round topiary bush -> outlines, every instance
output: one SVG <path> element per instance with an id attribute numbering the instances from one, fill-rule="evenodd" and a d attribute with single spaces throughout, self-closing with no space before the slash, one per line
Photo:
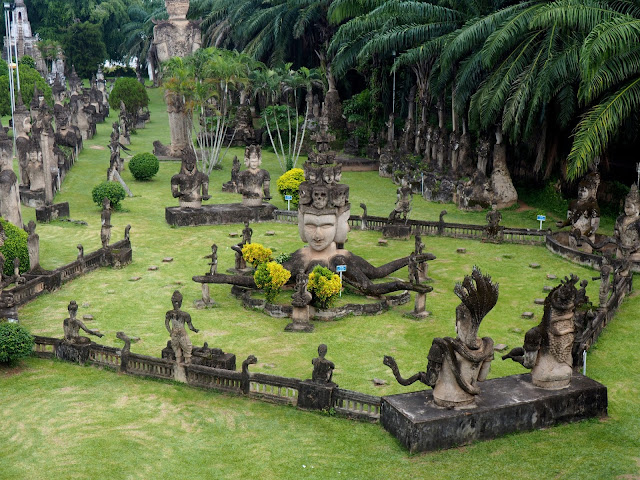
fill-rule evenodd
<path id="1" fill-rule="evenodd" d="M 15 323 L 4 322 L 0 324 L 0 364 L 11 364 L 30 355 L 33 349 L 34 339 L 26 328 L 19 324 Z"/>
<path id="2" fill-rule="evenodd" d="M 0 223 L 3 227 L 5 239 L 4 244 L 0 249 L 0 251 L 5 258 L 5 263 L 2 267 L 3 274 L 9 276 L 13 275 L 13 262 L 15 258 L 19 258 L 20 262 L 19 272 L 23 273 L 29 270 L 29 255 L 27 245 L 27 233 L 4 219 L 0 218 Z"/>
<path id="3" fill-rule="evenodd" d="M 143 181 L 149 180 L 159 172 L 159 161 L 157 157 L 150 153 L 140 153 L 133 156 L 129 163 L 129 169 L 136 180 Z"/>
<path id="4" fill-rule="evenodd" d="M 277 188 L 284 201 L 286 195 L 291 195 L 292 197 L 291 204 L 292 208 L 297 208 L 299 201 L 299 187 L 301 183 L 305 181 L 304 172 L 301 168 L 294 168 L 289 170 L 277 179 Z"/>
<path id="5" fill-rule="evenodd" d="M 115 209 L 119 208 L 119 202 L 125 198 L 126 192 L 120 183 L 116 182 L 111 182 L 105 181 L 95 186 L 92 191 L 92 200 L 100 207 L 102 207 L 102 202 L 105 197 L 109 199 L 111 203 L 111 207 Z"/>

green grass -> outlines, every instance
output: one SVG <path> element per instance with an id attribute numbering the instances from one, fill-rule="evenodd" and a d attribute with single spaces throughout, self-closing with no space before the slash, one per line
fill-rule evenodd
<path id="1" fill-rule="evenodd" d="M 457 449 L 412 456 L 381 427 L 164 382 L 117 375 L 113 372 L 48 360 L 28 359 L 17 369 L 0 369 L 0 478 L 269 478 L 456 479 L 515 476 L 525 479 L 558 478 L 592 479 L 631 478 L 640 473 L 640 385 L 637 314 L 640 309 L 640 295 L 631 295 L 588 356 L 588 375 L 609 387 L 609 417 L 481 442 Z M 200 287 L 190 277 L 206 272 L 211 243 L 218 243 L 220 272 L 234 265 L 231 232 L 241 232 L 242 226 L 171 228 L 164 220 L 164 207 L 177 204 L 170 194 L 169 178 L 179 170 L 179 163 L 162 161 L 159 174 L 151 182 L 135 182 L 127 170 L 123 176 L 136 196 L 124 200 L 122 210 L 112 215 L 113 241 L 121 238 L 125 225 L 132 224 L 133 264 L 121 270 L 101 269 L 74 281 L 20 309 L 21 322 L 35 334 L 60 337 L 68 301 L 77 300 L 80 314 L 93 314 L 89 327 L 106 333 L 100 343 L 121 346 L 114 333 L 121 330 L 142 340 L 132 346 L 133 352 L 158 356 L 169 338 L 163 323 L 173 289 L 181 289 L 198 334 L 190 334 L 194 345 L 205 342 L 237 355 L 239 363 L 251 353 L 259 359 L 251 370 L 308 379 L 318 343 L 328 344 L 328 358 L 336 364 L 334 379 L 342 387 L 378 396 L 413 390 L 399 386 L 381 360 L 384 354 L 394 355 L 405 376 L 424 369 L 432 337 L 454 335 L 455 306 L 459 303 L 452 287 L 476 264 L 501 285 L 498 304 L 484 321 L 479 332 L 511 347 L 521 345 L 525 331 L 539 321 L 543 307 L 532 304 L 549 282 L 545 274 L 595 276 L 595 272 L 566 262 L 542 247 L 484 244 L 476 241 L 425 237 L 426 249 L 438 257 L 430 263 L 429 276 L 435 280 L 426 305 L 433 315 L 423 322 L 402 317 L 412 303 L 374 317 L 350 317 L 334 322 L 317 322 L 313 334 L 284 333 L 288 319 L 275 319 L 259 312 L 244 310 L 225 284 L 210 286 L 217 308 L 195 311 L 191 302 L 200 297 Z M 98 135 L 86 145 L 55 201 L 70 201 L 72 218 L 88 221 L 88 227 L 59 222 L 39 226 L 42 265 L 50 269 L 75 259 L 79 242 L 88 253 L 100 247 L 100 209 L 91 202 L 91 188 L 106 176 L 110 125 L 118 112 L 112 112 L 111 119 L 98 127 Z M 395 185 L 374 173 L 346 172 L 342 179 L 351 186 L 353 213 L 365 201 L 372 215 L 387 215 L 395 199 Z M 414 241 L 390 241 L 389 247 L 377 247 L 378 232 L 351 231 L 347 248 L 378 265 L 411 252 Z M 151 89 L 151 122 L 132 138 L 132 153 L 149 151 L 155 138 L 168 143 L 168 126 L 160 91 Z M 296 225 L 255 224 L 253 240 L 285 253 L 300 248 Z M 415 196 L 411 218 L 436 219 L 444 206 L 451 221 L 484 224 L 484 213 L 458 212 L 453 205 L 430 204 Z M 228 180 L 232 157 L 243 153 L 236 148 L 210 180 L 211 203 L 238 202 L 241 196 L 221 193 L 221 184 Z M 504 211 L 504 225 L 537 228 L 533 212 Z M 495 359 L 491 378 L 524 372 L 520 365 Z M 263 166 L 271 171 L 274 186 L 279 168 L 274 156 L 265 152 Z M 535 321 L 519 318 L 525 309 L 535 312 Z M 597 301 L 597 282 L 591 283 L 587 293 Z M 376 388 L 370 379 L 384 378 L 389 384 Z M 26 221 L 35 217 L 33 209 L 23 208 Z M 273 204 L 286 209 L 286 203 L 275 194 Z M 530 262 L 541 263 L 541 269 L 529 269 Z M 455 253 L 458 246 L 468 249 L 465 255 Z M 396 276 L 408 278 L 404 268 Z M 169 255 L 174 262 L 161 263 Z"/>

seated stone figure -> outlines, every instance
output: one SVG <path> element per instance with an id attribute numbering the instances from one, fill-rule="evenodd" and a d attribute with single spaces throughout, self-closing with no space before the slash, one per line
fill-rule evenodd
<path id="1" fill-rule="evenodd" d="M 600 223 L 600 210 L 598 206 L 596 197 L 597 191 L 600 181 L 600 175 L 596 172 L 592 172 L 582 179 L 579 184 L 578 195 L 578 199 L 574 200 L 570 203 L 567 215 L 567 219 L 563 222 L 557 222 L 557 227 L 561 228 L 571 225 L 572 230 L 578 229 L 581 236 L 587 237 L 591 242 L 595 242 L 595 235 Z M 573 235 L 569 239 L 569 246 L 576 249 L 579 245 Z M 592 252 L 592 246 L 588 243 L 581 245 L 582 250 L 588 253 Z"/>
<path id="2" fill-rule="evenodd" d="M 313 369 L 312 376 L 312 381 L 318 383 L 324 384 L 331 383 L 332 379 L 333 371 L 335 367 L 334 363 L 326 359 L 327 347 L 324 343 L 318 346 L 318 356 L 312 360 Z"/>
<path id="3" fill-rule="evenodd" d="M 261 156 L 261 147 L 258 145 L 248 145 L 245 150 L 245 157 L 244 161 L 247 169 L 239 173 L 237 177 L 237 192 L 243 195 L 243 199 L 242 204 L 246 206 L 262 206 L 263 199 L 267 200 L 271 199 L 270 190 L 270 175 L 268 171 L 260 168 L 262 159 Z"/>
<path id="4" fill-rule="evenodd" d="M 75 301 L 71 301 L 68 306 L 68 311 L 70 316 L 63 321 L 64 339 L 65 343 L 76 345 L 83 345 L 91 343 L 91 341 L 88 337 L 80 336 L 79 334 L 80 328 L 92 336 L 103 337 L 103 335 L 97 330 L 88 329 L 83 322 L 76 318 L 78 307 L 77 303 Z"/>
<path id="5" fill-rule="evenodd" d="M 531 369 L 532 383 L 537 386 L 548 389 L 560 389 L 569 386 L 572 373 L 572 350 L 575 329 L 574 324 L 574 317 L 576 305 L 579 300 L 578 291 L 575 286 L 580 281 L 578 277 L 571 275 L 549 293 L 545 301 L 543 318 L 541 323 L 527 332 L 524 339 L 524 346 L 512 349 L 503 359 L 510 358 L 526 367 Z"/>
<path id="6" fill-rule="evenodd" d="M 490 337 L 478 338 L 477 333 L 481 322 L 488 312 L 495 306 L 498 296 L 498 285 L 493 283 L 488 275 L 483 275 L 478 268 L 474 267 L 471 276 L 466 276 L 461 284 L 456 284 L 454 291 L 462 302 L 456 309 L 456 338 L 447 337 L 434 339 L 428 355 L 428 363 L 426 372 L 420 372 L 407 379 L 402 378 L 395 360 L 389 356 L 384 356 L 384 364 L 391 368 L 397 381 L 404 386 L 420 381 L 433 388 L 434 403 L 440 407 L 455 408 L 474 405 L 476 396 L 481 392 L 477 383 L 486 379 L 490 369 L 490 364 L 493 358 L 493 341 Z"/>
<path id="7" fill-rule="evenodd" d="M 180 203 L 180 207 L 201 208 L 203 200 L 207 200 L 211 198 L 208 192 L 209 179 L 207 175 L 198 171 L 194 154 L 192 153 L 184 157 L 180 172 L 171 178 L 171 187 L 173 198 L 179 198 Z"/>
<path id="8" fill-rule="evenodd" d="M 638 189 L 638 185 L 634 184 L 631 189 L 625 200 L 624 209 L 624 214 L 618 217 L 615 224 L 615 238 L 617 246 L 617 257 L 624 258 L 631 261 L 640 262 L 640 197 Z"/>

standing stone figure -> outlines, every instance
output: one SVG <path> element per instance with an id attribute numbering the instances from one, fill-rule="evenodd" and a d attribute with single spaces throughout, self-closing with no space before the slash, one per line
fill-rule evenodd
<path id="1" fill-rule="evenodd" d="M 88 329 L 83 322 L 76 318 L 78 307 L 77 303 L 73 299 L 68 306 L 68 311 L 70 316 L 63 321 L 64 338 L 65 344 L 82 345 L 91 343 L 91 341 L 88 337 L 80 336 L 79 332 L 81 329 L 90 334 L 101 338 L 104 335 L 97 330 Z"/>
<path id="2" fill-rule="evenodd" d="M 634 184 L 631 189 L 625 200 L 624 207 L 624 213 L 617 218 L 615 225 L 615 238 L 617 246 L 617 257 L 625 258 L 632 261 L 640 262 L 640 195 L 638 189 L 638 185 Z"/>
<path id="3" fill-rule="evenodd" d="M 478 268 L 474 267 L 471 276 L 465 276 L 462 283 L 456 284 L 454 292 L 462 302 L 456 309 L 456 338 L 447 337 L 434 339 L 428 355 L 428 363 L 426 372 L 420 372 L 407 379 L 402 378 L 395 360 L 389 356 L 384 356 L 384 364 L 390 367 L 399 383 L 406 386 L 418 381 L 432 387 L 434 403 L 440 407 L 455 408 L 475 405 L 475 396 L 481 392 L 478 383 L 486 379 L 490 369 L 490 364 L 493 359 L 493 341 L 490 337 L 478 338 L 477 333 L 481 322 L 488 312 L 495 306 L 498 296 L 498 284 L 494 284 L 488 275 L 483 275 Z"/>
<path id="4" fill-rule="evenodd" d="M 245 150 L 245 166 L 248 168 L 238 174 L 238 191 L 243 197 L 242 204 L 246 206 L 261 206 L 263 198 L 267 200 L 271 199 L 270 192 L 270 175 L 268 171 L 260 168 L 262 160 L 261 153 L 261 147 L 258 145 L 248 145 Z"/>
<path id="5" fill-rule="evenodd" d="M 194 154 L 192 152 L 182 159 L 181 172 L 171 177 L 171 187 L 173 198 L 179 198 L 180 207 L 197 208 L 201 208 L 203 200 L 207 200 L 211 198 L 208 192 L 209 179 L 207 175 L 198 171 Z"/>
<path id="6" fill-rule="evenodd" d="M 7 136 L 0 122 L 0 216 L 21 229 L 23 225 L 20 203 L 20 199 L 18 183 L 18 179 L 13 169 L 13 147 L 12 142 Z"/>
<path id="7" fill-rule="evenodd" d="M 486 137 L 482 137 L 478 139 L 478 145 L 476 150 L 477 156 L 477 170 L 481 172 L 485 175 L 487 174 L 487 167 L 489 154 L 491 146 L 489 141 Z"/>
<path id="8" fill-rule="evenodd" d="M 492 208 L 486 215 L 487 226 L 485 227 L 485 231 L 488 237 L 492 239 L 498 238 L 503 228 L 498 225 L 502 220 L 502 216 L 501 212 L 497 208 L 497 204 L 493 203 Z"/>
<path id="9" fill-rule="evenodd" d="M 324 344 L 320 344 L 318 348 L 318 356 L 312 360 L 313 369 L 312 376 L 312 381 L 316 383 L 326 384 L 332 381 L 333 370 L 335 369 L 335 364 L 325 358 L 327 351 L 327 346 Z"/>
<path id="10" fill-rule="evenodd" d="M 549 389 L 561 389 L 569 386 L 572 373 L 572 350 L 575 329 L 574 322 L 574 315 L 578 297 L 578 291 L 575 286 L 579 280 L 575 275 L 571 275 L 549 293 L 545 300 L 543 318 L 539 325 L 529 330 L 525 335 L 523 347 L 518 347 L 511 350 L 503 359 L 509 358 L 531 369 L 532 383 L 539 387 Z"/>
<path id="11" fill-rule="evenodd" d="M 212 249 L 212 253 L 211 254 L 204 257 L 205 258 L 210 258 L 211 260 L 209 263 L 210 267 L 210 271 L 209 274 L 212 275 L 217 274 L 217 264 L 218 266 L 217 252 L 218 248 L 216 244 L 212 244 L 211 249 Z"/>
<path id="12" fill-rule="evenodd" d="M 238 193 L 237 187 L 238 183 L 238 177 L 240 170 L 240 162 L 235 155 L 232 164 L 231 175 L 231 179 L 223 184 L 222 189 L 223 192 Z"/>
<path id="13" fill-rule="evenodd" d="M 418 268 L 419 282 L 432 281 L 428 276 L 428 265 L 427 261 L 420 261 L 418 264 Z M 414 252 L 417 257 L 422 257 L 424 252 L 425 245 L 422 241 L 420 234 L 416 234 L 414 240 Z"/>
<path id="14" fill-rule="evenodd" d="M 183 298 L 182 294 L 176 290 L 173 294 L 171 300 L 173 305 L 173 309 L 166 312 L 165 321 L 165 326 L 171 337 L 171 346 L 174 352 L 177 363 L 191 364 L 192 344 L 186 330 L 185 323 L 191 331 L 198 333 L 199 330 L 193 327 L 190 315 L 180 309 L 182 304 Z"/>
<path id="15" fill-rule="evenodd" d="M 103 208 L 101 214 L 101 242 L 103 248 L 107 248 L 109 245 L 111 235 L 111 231 L 112 225 L 110 224 L 111 216 L 111 205 L 109 200 L 106 196 L 102 201 Z"/>
<path id="16" fill-rule="evenodd" d="M 27 238 L 27 244 L 29 256 L 30 268 L 29 270 L 32 271 L 39 269 L 39 235 L 35 231 L 36 227 L 36 223 L 31 219 L 24 228 L 28 235 Z"/>
<path id="17" fill-rule="evenodd" d="M 250 226 L 249 221 L 245 221 L 244 223 L 244 227 L 242 231 L 242 243 L 243 245 L 248 244 L 250 244 L 252 239 L 253 230 Z"/>
<path id="18" fill-rule="evenodd" d="M 390 224 L 400 219 L 402 215 L 402 220 L 406 223 L 408 219 L 408 215 L 411 210 L 412 194 L 412 190 L 405 177 L 403 178 L 401 184 L 397 190 L 397 200 L 394 209 L 390 214 L 388 220 Z"/>

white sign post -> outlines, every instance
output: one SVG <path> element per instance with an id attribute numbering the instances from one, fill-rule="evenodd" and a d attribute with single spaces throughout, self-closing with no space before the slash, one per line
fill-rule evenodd
<path id="1" fill-rule="evenodd" d="M 545 215 L 537 215 L 537 219 L 540 223 L 540 227 L 539 230 L 542 230 L 542 223 L 547 220 Z"/>
<path id="2" fill-rule="evenodd" d="M 347 265 L 337 265 L 336 268 L 336 272 L 339 273 L 340 277 L 341 285 L 342 287 L 342 275 L 344 271 L 345 273 L 347 269 Z M 341 297 L 342 288 L 341 286 L 340 296 Z"/>
<path id="3" fill-rule="evenodd" d="M 636 165 L 637 175 L 637 183 L 636 183 L 640 188 L 640 163 L 639 161 Z"/>
<path id="4" fill-rule="evenodd" d="M 285 197 L 284 197 L 287 202 L 287 210 L 290 210 L 290 202 L 292 199 L 292 195 L 285 195 Z"/>

